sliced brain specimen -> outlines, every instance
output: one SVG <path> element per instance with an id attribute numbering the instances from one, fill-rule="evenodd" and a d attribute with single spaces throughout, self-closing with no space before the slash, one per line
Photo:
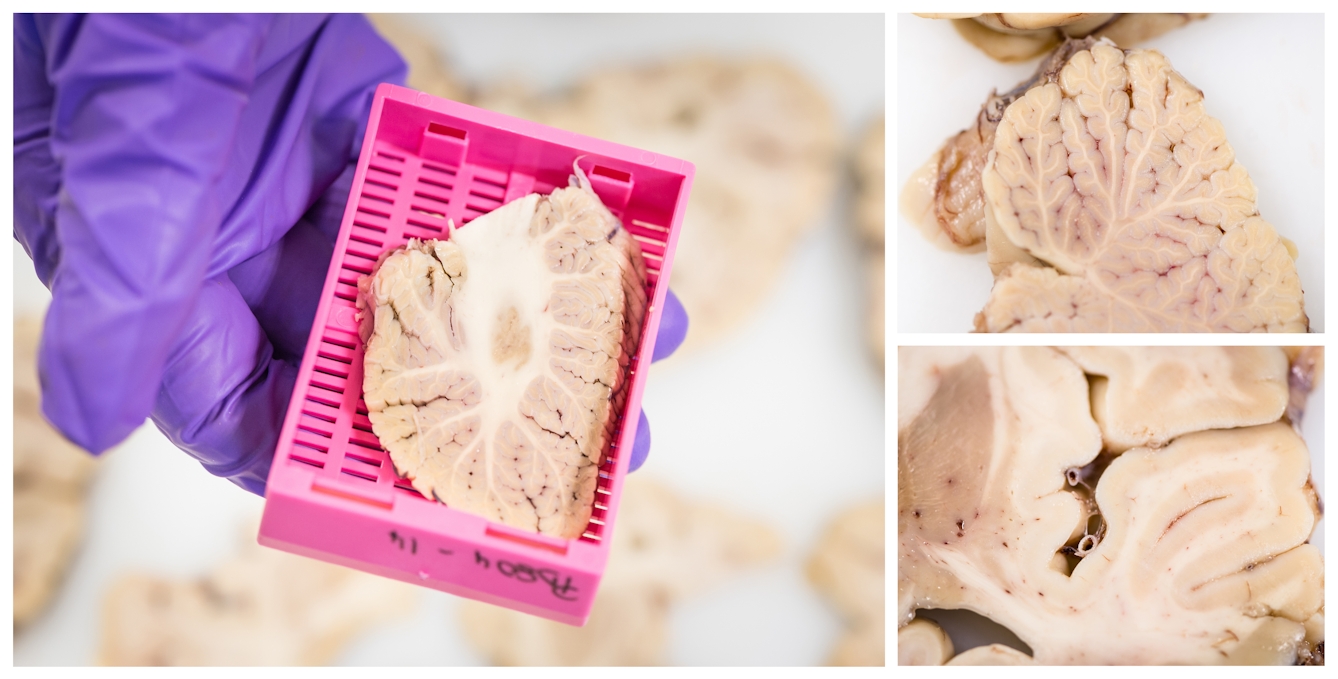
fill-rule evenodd
<path id="1" fill-rule="evenodd" d="M 932 663 L 953 651 L 927 627 L 912 630 L 918 608 L 968 609 L 1006 626 L 1034 651 L 1031 657 L 1001 647 L 968 650 L 950 662 L 960 664 L 1290 664 L 1323 658 L 1323 559 L 1310 540 L 1320 513 L 1305 443 L 1282 416 L 1287 399 L 1285 353 L 1276 349 L 1252 355 L 1252 348 L 1188 358 L 1177 350 L 1057 350 L 1039 347 L 900 348 L 898 447 L 898 623 L 912 661 Z M 1111 376 L 1109 394 L 1141 384 L 1184 422 L 1161 433 L 1160 447 L 1134 447 L 1119 453 L 1105 446 L 1087 400 L 1093 375 L 1078 364 L 1129 378 L 1120 384 Z M 1230 414 L 1253 388 L 1267 404 L 1235 422 L 1186 416 L 1188 407 Z M 1146 387 L 1148 371 L 1175 373 L 1178 366 L 1185 393 L 1160 395 Z M 1138 411 L 1119 412 L 1138 420 Z"/>
<path id="2" fill-rule="evenodd" d="M 580 185 L 515 200 L 455 231 L 447 241 L 413 242 L 388 256 L 360 287 L 366 340 L 364 392 L 373 428 L 399 471 L 425 496 L 502 523 L 568 539 L 582 534 L 591 515 L 599 465 L 616 432 L 616 418 L 625 397 L 627 369 L 638 342 L 646 304 L 645 271 L 638 246 L 580 177 Z"/>
<path id="3" fill-rule="evenodd" d="M 986 238 L 991 266 L 1001 276 L 975 325 L 979 331 L 1056 331 L 1192 332 L 1307 331 L 1294 248 L 1259 215 L 1254 184 L 1235 156 L 1220 122 L 1204 113 L 1202 93 L 1173 70 L 1163 55 L 1151 50 L 1122 51 L 1106 42 L 1073 55 L 1054 81 L 1033 88 L 1004 111 L 982 179 L 986 203 Z"/>

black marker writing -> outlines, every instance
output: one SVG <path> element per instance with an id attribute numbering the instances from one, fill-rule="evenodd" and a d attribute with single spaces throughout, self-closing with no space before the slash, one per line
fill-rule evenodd
<path id="1" fill-rule="evenodd" d="M 541 579 L 550 586 L 551 593 L 558 598 L 568 601 L 576 601 L 578 589 L 572 586 L 571 577 L 567 576 L 559 585 L 559 580 L 563 577 L 556 572 L 549 569 L 540 569 L 538 573 Z"/>
<path id="2" fill-rule="evenodd" d="M 397 545 L 400 550 L 404 549 L 406 545 L 405 539 L 397 531 L 392 530 L 389 535 L 391 541 Z M 409 543 L 411 554 L 416 554 L 417 546 L 416 537 L 410 536 Z"/>
<path id="3" fill-rule="evenodd" d="M 556 597 L 566 601 L 576 601 L 579 589 L 572 585 L 572 576 L 563 576 L 555 570 L 545 568 L 537 569 L 527 564 L 510 562 L 499 558 L 496 562 L 496 570 L 504 576 L 525 583 L 541 582 L 549 586 L 551 593 Z M 492 561 L 475 549 L 475 564 L 487 569 L 492 568 Z"/>

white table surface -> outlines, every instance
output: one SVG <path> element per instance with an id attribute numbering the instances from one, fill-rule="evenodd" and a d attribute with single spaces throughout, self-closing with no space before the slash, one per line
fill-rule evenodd
<path id="1" fill-rule="evenodd" d="M 1296 242 L 1300 255 L 1297 263 L 1312 331 L 1324 330 L 1324 15 L 1263 15 L 1219 14 L 1194 22 L 1136 46 L 1160 50 L 1186 79 L 1204 92 L 1206 112 L 1222 121 L 1230 143 L 1257 187 L 1260 213 L 1282 235 Z M 1014 65 L 1000 64 L 965 42 L 948 22 L 900 14 L 896 29 L 896 104 L 895 139 L 896 171 L 892 184 L 898 194 L 908 177 L 948 138 L 969 125 L 993 87 L 1005 92 L 1032 74 L 1040 58 Z M 899 212 L 897 216 L 897 316 L 900 332 L 969 332 L 975 315 L 987 302 L 993 280 L 984 253 L 960 254 L 931 245 Z"/>
<path id="2" fill-rule="evenodd" d="M 842 630 L 837 616 L 804 580 L 803 562 L 827 522 L 847 505 L 885 493 L 885 402 L 883 377 L 865 350 L 861 259 L 842 204 L 834 200 L 815 230 L 804 238 L 784 277 L 749 324 L 726 342 L 655 365 L 643 401 L 654 432 L 653 453 L 641 474 L 660 479 L 689 494 L 721 498 L 773 522 L 785 539 L 785 553 L 773 566 L 755 571 L 673 610 L 669 659 L 672 664 L 808 665 L 822 662 Z M 880 16 L 620 16 L 519 16 L 423 17 L 417 25 L 434 32 L 463 75 L 471 81 L 518 71 L 537 83 L 561 84 L 599 63 L 701 50 L 740 54 L 762 49 L 788 57 L 827 92 L 850 138 L 884 106 L 884 19 Z M 13 642 L 15 665 L 81 665 L 94 661 L 103 591 L 122 572 L 145 571 L 183 578 L 202 574 L 234 551 L 238 526 L 261 511 L 261 500 L 209 475 L 147 424 L 106 456 L 89 501 L 87 536 L 65 584 L 46 613 Z M 485 661 L 466 646 L 457 627 L 455 597 L 424 589 L 414 615 L 361 636 L 336 661 L 345 665 L 472 665 Z M 14 245 L 16 311 L 40 311 L 49 299 L 21 248 Z"/>

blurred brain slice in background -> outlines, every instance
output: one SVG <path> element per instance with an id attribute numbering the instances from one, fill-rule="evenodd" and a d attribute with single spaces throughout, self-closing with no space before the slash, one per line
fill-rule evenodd
<path id="1" fill-rule="evenodd" d="M 409 19 L 389 14 L 369 14 L 368 17 L 379 34 L 396 48 L 409 67 L 406 85 L 410 88 L 455 101 L 464 101 L 468 99 L 467 91 L 463 84 L 451 69 L 433 41 L 412 27 Z"/>
<path id="2" fill-rule="evenodd" d="M 853 168 L 856 185 L 856 194 L 853 209 L 854 223 L 865 252 L 867 325 L 866 330 L 866 342 L 881 368 L 885 361 L 885 116 L 881 114 L 867 126 L 853 150 Z"/>
<path id="3" fill-rule="evenodd" d="M 807 578 L 842 615 L 849 624 L 846 633 L 838 642 L 827 661 L 830 666 L 883 666 L 885 660 L 885 502 L 882 498 L 850 507 L 829 524 L 827 531 L 808 559 Z"/>
<path id="4" fill-rule="evenodd" d="M 16 630 L 33 620 L 45 609 L 64 580 L 66 568 L 83 537 L 85 499 L 97 460 L 61 436 L 41 415 L 37 363 L 37 354 L 42 325 L 40 317 L 16 318 L 14 340 L 14 621 Z"/>
<path id="5" fill-rule="evenodd" d="M 109 587 L 104 606 L 100 663 L 106 665 L 157 666 L 326 665 L 359 633 L 410 612 L 416 591 L 408 584 L 260 546 L 253 541 L 258 527 L 251 524 L 241 552 L 198 580 L 179 580 L 136 573 L 122 576 Z"/>
<path id="6" fill-rule="evenodd" d="M 629 477 L 619 510 L 617 535 L 589 622 L 581 629 L 478 602 L 465 602 L 461 608 L 461 624 L 470 643 L 493 664 L 519 666 L 663 665 L 668 644 L 668 618 L 674 602 L 706 592 L 749 569 L 755 568 L 775 559 L 781 550 L 780 538 L 769 524 L 716 504 L 685 499 L 666 486 L 638 475 Z"/>
<path id="7" fill-rule="evenodd" d="M 773 287 L 790 260 L 799 238 L 812 228 L 833 195 L 838 173 L 840 133 L 832 107 L 819 90 L 786 62 L 768 58 L 730 59 L 688 56 L 646 66 L 614 67 L 588 76 L 563 93 L 549 97 L 529 95 L 516 83 L 486 91 L 474 103 L 478 106 L 689 161 L 697 168 L 670 284 L 692 319 L 686 346 L 703 346 L 722 338 L 748 321 Z"/>

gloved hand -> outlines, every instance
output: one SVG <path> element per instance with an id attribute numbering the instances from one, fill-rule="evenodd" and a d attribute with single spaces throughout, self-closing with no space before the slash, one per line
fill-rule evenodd
<path id="1" fill-rule="evenodd" d="M 404 82 L 405 64 L 361 16 L 15 16 L 15 236 L 33 260 L 39 277 L 52 293 L 39 356 L 44 415 L 69 438 L 96 455 L 118 443 L 150 416 L 161 431 L 213 473 L 262 494 L 343 213 L 376 84 Z M 661 346 L 672 352 L 675 322 L 669 313 Z M 649 433 L 643 417 L 633 461 Z"/>

